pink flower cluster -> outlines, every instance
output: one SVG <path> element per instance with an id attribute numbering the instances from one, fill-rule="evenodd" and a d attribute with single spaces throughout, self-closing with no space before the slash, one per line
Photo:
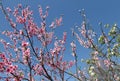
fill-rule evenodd
<path id="1" fill-rule="evenodd" d="M 74 42 L 70 42 L 72 43 L 70 44 L 72 48 L 72 51 L 75 51 L 76 49 L 76 44 Z"/>
<path id="2" fill-rule="evenodd" d="M 33 68 L 34 72 L 35 70 L 35 75 L 40 75 L 44 74 L 44 71 L 40 64 L 36 64 Z"/>
<path id="3" fill-rule="evenodd" d="M 21 5 L 21 7 L 15 8 L 15 11 L 13 12 L 15 17 L 16 17 L 16 21 L 21 24 L 25 23 L 27 19 L 28 18 L 32 15 L 32 11 L 29 10 L 29 7 L 27 7 L 24 9 L 22 9 L 21 14 L 21 15 L 19 15 L 20 13 L 17 11 L 23 7 Z"/>
<path id="4" fill-rule="evenodd" d="M 38 33 L 38 29 L 37 25 L 33 22 L 33 19 L 29 19 L 28 21 L 27 28 L 28 33 L 31 38 L 33 35 L 37 35 Z"/>
<path id="5" fill-rule="evenodd" d="M 12 65 L 12 61 L 11 63 L 8 58 L 7 59 L 4 53 L 0 53 L 0 60 L 1 58 L 2 62 L 0 62 L 0 72 L 1 72 L 14 73 L 17 69 L 18 68 L 17 65 Z"/>
<path id="6" fill-rule="evenodd" d="M 92 47 L 91 46 L 91 44 L 92 40 L 88 40 L 86 41 L 81 38 L 76 32 L 75 35 L 78 40 L 80 44 L 86 48 Z"/>
<path id="7" fill-rule="evenodd" d="M 39 5 L 39 11 L 41 19 L 44 21 L 48 15 L 49 6 L 46 7 L 46 11 L 44 15 L 43 12 L 41 5 L 40 7 Z"/>
<path id="8" fill-rule="evenodd" d="M 107 67 L 108 67 L 112 64 L 109 60 L 105 59 L 104 62 L 104 63 L 106 66 Z"/>
<path id="9" fill-rule="evenodd" d="M 49 27 L 52 28 L 56 28 L 56 27 L 61 25 L 62 21 L 62 15 L 60 18 L 55 20 L 56 21 L 53 21 Z"/>
<path id="10" fill-rule="evenodd" d="M 6 70 L 8 73 L 14 73 L 17 68 L 17 66 L 9 65 Z"/>
<path id="11" fill-rule="evenodd" d="M 23 55 L 23 60 L 25 61 L 23 61 L 26 65 L 28 62 L 29 57 L 30 59 L 30 48 L 28 48 L 29 44 L 28 42 L 24 41 L 22 41 L 22 43 L 21 47 Z"/>
<path id="12" fill-rule="evenodd" d="M 6 80 L 12 80 L 19 81 L 25 79 L 23 80 L 28 80 L 32 81 L 33 80 L 35 75 L 39 76 L 43 76 L 45 78 L 50 79 L 50 73 L 54 73 L 55 72 L 61 75 L 62 72 L 63 74 L 62 70 L 64 71 L 73 66 L 75 62 L 73 61 L 64 61 L 63 59 L 65 48 L 66 50 L 65 46 L 67 35 L 66 31 L 65 33 L 64 31 L 62 39 L 59 40 L 54 34 L 53 28 L 55 28 L 62 25 L 62 15 L 61 17 L 54 20 L 49 27 L 53 30 L 52 31 L 48 31 L 46 27 L 46 18 L 48 15 L 48 13 L 49 7 L 46 7 L 46 11 L 47 12 L 43 13 L 42 7 L 39 7 L 39 12 L 42 22 L 41 20 L 41 25 L 39 26 L 35 23 L 33 17 L 32 18 L 33 13 L 29 8 L 29 7 L 24 8 L 20 3 L 13 11 L 9 8 L 7 8 L 7 10 L 6 17 L 11 26 L 13 30 L 14 31 L 4 31 L 2 34 L 6 35 L 9 39 L 10 37 L 10 43 L 8 43 L 2 39 L 0 39 L 0 41 L 5 47 L 5 51 L 6 55 L 2 53 L 0 53 L 0 58 L 3 60 L 0 60 L 0 72 L 7 72 L 7 74 L 11 74 L 10 76 L 11 78 L 7 75 L 8 79 L 7 77 Z M 38 45 L 32 45 L 37 42 L 36 41 L 41 44 Z M 11 14 L 15 19 L 11 20 Z M 74 45 L 72 45 L 75 50 L 76 46 Z M 24 72 L 26 69 L 28 73 L 24 73 Z M 29 74 L 29 76 L 24 76 L 25 74 Z M 51 48 L 51 44 L 54 44 L 53 48 L 52 46 Z M 21 67 L 18 67 L 19 63 Z M 15 22 L 12 20 L 17 20 Z M 50 49 L 50 50 L 48 49 L 49 47 Z M 21 26 L 18 25 L 20 24 Z M 22 70 L 21 68 L 22 66 Z"/>

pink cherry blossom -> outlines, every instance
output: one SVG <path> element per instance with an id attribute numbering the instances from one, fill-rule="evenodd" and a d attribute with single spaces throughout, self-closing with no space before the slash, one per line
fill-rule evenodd
<path id="1" fill-rule="evenodd" d="M 6 65 L 2 62 L 0 62 L 0 72 L 3 72 L 4 70 L 4 65 Z"/>
<path id="2" fill-rule="evenodd" d="M 18 8 L 22 8 L 22 4 L 18 4 Z"/>
<path id="3" fill-rule="evenodd" d="M 69 68 L 73 66 L 74 65 L 74 61 L 70 61 L 69 64 Z"/>
<path id="4" fill-rule="evenodd" d="M 111 64 L 112 63 L 108 60 L 104 60 L 104 63 L 108 68 Z"/>
<path id="5" fill-rule="evenodd" d="M 22 24 L 26 22 L 26 18 L 19 16 L 17 16 L 16 20 L 17 22 Z"/>
<path id="6" fill-rule="evenodd" d="M 26 47 L 30 44 L 28 42 L 24 41 L 22 41 L 22 47 Z"/>
<path id="7" fill-rule="evenodd" d="M 67 33 L 65 31 L 63 34 L 63 40 L 66 41 Z"/>
<path id="8" fill-rule="evenodd" d="M 30 49 L 28 47 L 23 53 L 24 56 L 26 57 L 30 57 Z"/>
<path id="9" fill-rule="evenodd" d="M 19 14 L 18 8 L 15 8 L 13 14 L 15 17 Z"/>
<path id="10" fill-rule="evenodd" d="M 48 27 L 52 28 L 55 28 L 55 22 L 52 22 L 50 26 Z"/>
<path id="11" fill-rule="evenodd" d="M 17 66 L 10 65 L 8 66 L 6 71 L 9 73 L 14 73 L 17 68 Z"/>
<path id="12" fill-rule="evenodd" d="M 56 25 L 59 26 L 60 26 L 62 21 L 62 17 L 58 18 L 60 19 L 56 19 Z"/>
<path id="13" fill-rule="evenodd" d="M 24 33 L 21 29 L 19 32 L 20 35 L 23 35 Z"/>
<path id="14" fill-rule="evenodd" d="M 73 42 L 70 43 L 70 44 L 72 48 L 72 51 L 75 51 L 76 49 L 76 44 Z"/>
<path id="15" fill-rule="evenodd" d="M 12 11 L 9 7 L 5 8 L 7 9 L 8 13 L 12 12 Z"/>

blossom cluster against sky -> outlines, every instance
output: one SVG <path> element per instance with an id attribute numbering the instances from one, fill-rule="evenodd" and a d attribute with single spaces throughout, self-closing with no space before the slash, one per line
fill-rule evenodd
<path id="1" fill-rule="evenodd" d="M 71 31 L 70 29 L 76 25 L 80 25 L 82 20 L 82 19 L 78 11 L 82 9 L 86 9 L 85 10 L 88 20 L 97 33 L 99 33 L 99 30 L 96 30 L 99 28 L 98 24 L 99 22 L 103 22 L 104 24 L 108 23 L 111 24 L 118 23 L 119 26 L 120 20 L 120 4 L 119 6 L 120 1 L 118 0 L 3 0 L 2 2 L 4 6 L 4 7 L 8 7 L 8 6 L 13 9 L 16 5 L 21 3 L 21 4 L 25 6 L 25 5 L 29 5 L 32 10 L 33 10 L 34 18 L 38 25 L 40 25 L 40 17 L 38 17 L 39 13 L 38 12 L 38 6 L 41 5 L 44 10 L 48 5 L 50 7 L 49 14 L 48 18 L 47 19 L 48 27 L 52 21 L 56 18 L 59 18 L 62 14 L 63 16 L 63 25 L 57 29 L 56 28 L 55 32 L 58 36 L 62 36 L 62 32 L 66 31 L 68 35 L 67 40 L 68 41 L 66 47 L 67 48 L 66 53 L 66 58 L 68 59 L 73 57 L 71 56 L 67 57 L 71 51 L 70 45 L 69 43 L 73 40 L 71 36 Z M 9 25 L 7 21 L 5 20 L 4 16 L 0 10 L 0 31 L 9 29 Z M 80 55 L 80 58 L 83 58 L 87 56 L 88 54 L 85 49 L 78 44 L 78 51 Z"/>

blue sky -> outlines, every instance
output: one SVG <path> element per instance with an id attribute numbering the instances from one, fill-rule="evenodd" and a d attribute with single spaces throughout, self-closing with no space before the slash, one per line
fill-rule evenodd
<path id="1" fill-rule="evenodd" d="M 100 31 L 97 29 L 99 28 L 98 23 L 101 22 L 104 24 L 108 23 L 112 25 L 112 24 L 117 23 L 119 26 L 120 20 L 120 0 L 3 0 L 2 2 L 5 7 L 9 6 L 11 8 L 15 8 L 13 7 L 18 5 L 17 4 L 21 3 L 23 5 L 29 5 L 34 12 L 34 18 L 39 25 L 40 19 L 38 16 L 39 15 L 38 10 L 38 5 L 41 5 L 44 10 L 46 6 L 50 6 L 49 15 L 48 20 L 47 18 L 48 24 L 48 25 L 56 18 L 58 18 L 61 14 L 65 15 L 63 17 L 63 26 L 59 27 L 55 32 L 60 36 L 62 36 L 62 32 L 67 31 L 65 32 L 68 32 L 67 42 L 68 40 L 67 46 L 66 44 L 67 49 L 66 53 L 70 53 L 71 51 L 70 46 L 69 44 L 71 40 L 72 42 L 71 35 L 71 31 L 70 29 L 76 25 L 80 25 L 82 20 L 82 19 L 78 11 L 78 10 L 85 9 L 86 14 L 88 19 L 92 26 L 95 30 L 95 32 L 99 33 Z M 5 19 L 1 11 L 0 12 L 0 31 L 4 30 L 2 29 L 7 29 L 9 28 L 9 24 L 8 23 Z M 79 57 L 82 58 L 87 57 L 88 55 L 87 49 L 85 49 L 79 45 L 78 49 Z M 67 59 L 72 58 L 72 56 L 68 57 L 66 57 Z M 68 55 L 69 54 L 65 55 L 68 56 Z"/>

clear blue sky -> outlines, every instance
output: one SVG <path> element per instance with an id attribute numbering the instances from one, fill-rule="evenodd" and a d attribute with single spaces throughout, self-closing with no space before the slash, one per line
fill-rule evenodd
<path id="1" fill-rule="evenodd" d="M 71 40 L 72 42 L 71 36 L 70 38 L 71 34 L 70 28 L 76 25 L 80 25 L 82 20 L 80 14 L 79 16 L 78 10 L 85 9 L 87 17 L 93 28 L 95 28 L 95 30 L 98 34 L 99 30 L 96 30 L 99 28 L 98 24 L 99 22 L 103 22 L 104 24 L 108 23 L 111 24 L 118 23 L 119 26 L 120 20 L 120 0 L 3 0 L 2 2 L 5 7 L 10 6 L 8 7 L 12 8 L 18 4 L 21 3 L 23 5 L 29 5 L 34 12 L 34 17 L 37 23 L 39 24 L 39 20 L 40 20 L 38 16 L 39 15 L 38 10 L 38 5 L 41 5 L 44 10 L 46 6 L 50 6 L 49 15 L 48 20 L 47 18 L 48 24 L 48 25 L 56 18 L 60 16 L 62 14 L 64 14 L 63 19 L 63 26 L 59 27 L 56 31 L 58 35 L 62 36 L 62 32 L 66 31 L 69 34 L 67 38 L 68 38 L 67 40 L 68 42 L 66 46 L 67 46 L 67 50 L 66 53 L 70 53 L 71 51 L 70 46 L 69 44 Z M 0 12 L 0 31 L 4 29 L 7 29 L 9 26 L 8 22 L 5 19 L 1 11 Z M 85 51 L 87 50 L 85 49 L 79 45 L 78 44 L 79 54 L 80 58 L 83 58 L 87 56 L 88 54 L 89 53 Z M 65 57 L 68 59 L 71 58 L 71 56 L 68 58 L 69 57 Z"/>

